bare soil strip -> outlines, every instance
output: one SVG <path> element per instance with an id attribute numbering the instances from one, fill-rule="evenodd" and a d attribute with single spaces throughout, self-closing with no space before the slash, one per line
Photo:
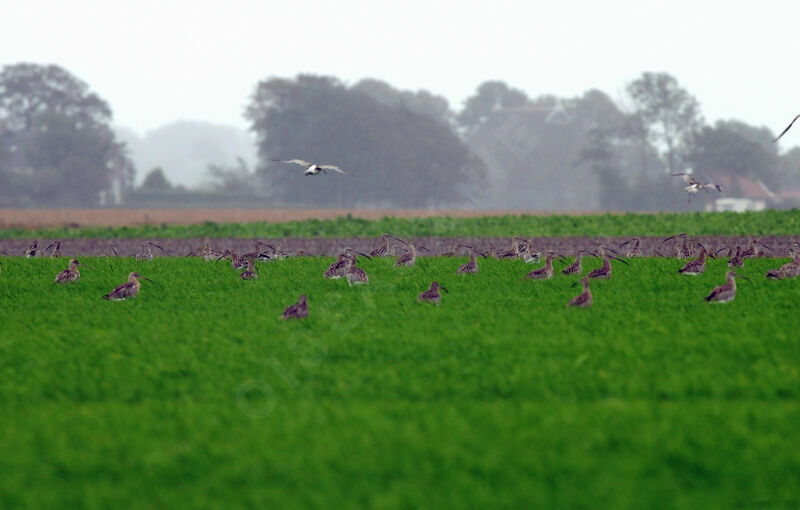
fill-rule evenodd
<path id="1" fill-rule="evenodd" d="M 309 255 L 319 255 L 334 256 L 346 247 L 365 253 L 381 245 L 381 238 L 310 238 L 252 239 L 232 238 L 211 240 L 212 247 L 219 251 L 230 249 L 240 254 L 254 250 L 255 241 L 260 240 L 294 254 L 301 251 Z M 141 248 L 143 239 L 66 239 L 61 242 L 61 251 L 66 256 L 105 256 L 112 245 L 121 256 L 132 256 Z M 618 237 L 533 237 L 533 246 L 542 252 L 551 249 L 562 256 L 574 256 L 581 248 L 592 251 L 601 245 L 615 249 L 630 238 Z M 459 245 L 473 246 L 480 251 L 493 249 L 506 250 L 511 247 L 511 238 L 469 237 L 452 238 L 432 237 L 416 238 L 417 243 L 431 251 L 418 251 L 418 256 L 438 256 L 454 250 Z M 204 239 L 155 239 L 163 249 L 166 256 L 186 256 L 190 251 L 203 245 Z M 800 242 L 800 236 L 755 236 L 754 239 L 772 248 L 768 256 L 785 257 L 792 242 Z M 673 256 L 673 241 L 663 242 L 661 237 L 642 237 L 640 248 L 645 256 Z M 701 236 L 691 238 L 705 245 L 710 251 L 732 245 L 746 246 L 749 238 L 740 236 Z M 21 256 L 34 240 L 2 240 L 0 244 L 0 250 L 11 255 Z M 46 247 L 51 240 L 39 240 L 40 249 Z M 155 256 L 163 255 L 158 249 L 153 249 Z M 461 250 L 461 254 L 466 254 L 466 250 Z"/>
<path id="2" fill-rule="evenodd" d="M 311 220 L 312 219 L 325 220 L 351 215 L 357 219 L 376 220 L 384 217 L 423 218 L 439 216 L 464 217 L 519 215 L 547 215 L 551 213 L 540 211 L 456 210 L 412 209 L 372 209 L 368 210 L 352 209 L 0 209 L 0 228 L 19 228 L 125 226 L 173 224 L 197 224 L 207 222 L 228 223 L 277 222 Z M 576 215 L 603 214 L 599 212 L 577 212 L 575 213 L 558 213 Z"/>

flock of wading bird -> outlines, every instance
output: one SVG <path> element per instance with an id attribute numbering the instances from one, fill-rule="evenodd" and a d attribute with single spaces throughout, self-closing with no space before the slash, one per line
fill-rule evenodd
<path id="1" fill-rule="evenodd" d="M 662 256 L 688 260 L 678 273 L 684 275 L 699 275 L 705 273 L 707 257 L 715 258 L 720 252 L 727 250 L 729 272 L 725 274 L 726 283 L 716 287 L 704 299 L 709 302 L 724 303 L 732 301 L 736 294 L 735 278 L 749 279 L 736 273 L 734 269 L 744 267 L 744 259 L 764 256 L 762 248 L 772 248 L 750 238 L 747 247 L 735 246 L 724 246 L 714 251 L 708 250 L 701 242 L 694 242 L 684 233 L 664 238 L 663 243 L 674 240 L 672 253 L 657 253 Z M 366 271 L 356 265 L 358 255 L 367 258 L 396 255 L 395 268 L 415 266 L 418 249 L 427 250 L 413 241 L 405 241 L 389 234 L 383 234 L 381 245 L 368 254 L 345 248 L 323 274 L 324 278 L 332 279 L 345 278 L 351 286 L 368 284 L 369 280 Z M 456 275 L 478 274 L 478 256 L 503 260 L 519 259 L 529 263 L 538 263 L 544 257 L 544 264 L 526 274 L 522 280 L 544 280 L 553 278 L 555 272 L 553 261 L 557 259 L 566 262 L 564 257 L 546 249 L 545 254 L 533 248 L 533 241 L 514 235 L 509 250 L 493 250 L 481 252 L 468 245 L 458 245 L 444 256 L 455 256 L 466 249 L 470 260 L 457 268 Z M 233 250 L 215 251 L 207 240 L 203 247 L 193 250 L 186 255 L 199 257 L 209 262 L 230 259 L 232 268 L 240 271 L 241 280 L 253 280 L 259 278 L 255 262 L 281 260 L 291 255 L 279 248 L 257 240 L 254 250 L 238 256 Z M 601 258 L 601 264 L 572 286 L 583 284 L 583 291 L 565 305 L 589 308 L 594 300 L 589 286 L 591 279 L 610 279 L 612 274 L 611 259 L 627 265 L 626 261 L 616 256 L 620 252 L 602 245 L 596 251 L 579 250 L 575 259 L 561 270 L 562 275 L 583 275 L 583 256 L 589 254 Z M 152 280 L 132 271 L 127 280 L 102 297 L 108 300 L 123 300 L 136 297 L 141 289 L 140 280 Z M 795 278 L 800 274 L 800 244 L 794 243 L 789 250 L 790 261 L 778 268 L 769 270 L 765 277 L 774 279 Z M 54 282 L 60 285 L 80 280 L 79 267 L 88 267 L 71 257 L 66 269 L 56 275 Z M 27 258 L 40 256 L 61 257 L 60 241 L 55 241 L 41 251 L 36 240 L 25 252 Z M 298 301 L 284 310 L 281 319 L 308 317 L 308 303 L 306 295 L 301 295 Z M 419 294 L 418 301 L 439 305 L 442 291 L 448 291 L 434 280 L 428 289 Z M 628 258 L 641 257 L 640 240 L 635 237 L 617 246 L 620 250 L 625 248 L 624 256 Z M 157 248 L 164 252 L 162 247 L 151 241 L 145 241 L 135 256 L 136 261 L 151 261 L 154 257 L 152 249 Z M 116 249 L 109 247 L 107 256 L 117 256 Z M 695 256 L 695 244 L 699 248 Z M 301 251 L 298 256 L 307 255 Z"/>

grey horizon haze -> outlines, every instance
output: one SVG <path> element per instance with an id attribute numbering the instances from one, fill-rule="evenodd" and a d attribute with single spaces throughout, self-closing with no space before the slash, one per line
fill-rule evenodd
<path id="1" fill-rule="evenodd" d="M 555 3 L 410 2 L 390 5 L 363 1 L 329 2 L 232 2 L 224 5 L 208 2 L 111 2 L 36 0 L 5 5 L 0 20 L 0 65 L 27 62 L 59 64 L 90 85 L 113 108 L 115 124 L 135 129 L 140 135 L 176 120 L 193 120 L 248 128 L 242 112 L 257 82 L 271 76 L 291 77 L 303 73 L 335 76 L 350 84 L 367 77 L 383 80 L 400 89 L 423 89 L 445 96 L 455 110 L 484 80 L 499 79 L 535 97 L 545 93 L 569 98 L 596 87 L 621 102 L 625 85 L 645 71 L 665 71 L 675 76 L 699 101 L 707 121 L 735 118 L 780 132 L 800 109 L 800 68 L 795 64 L 800 48 L 795 25 L 800 16 L 800 2 L 780 1 L 767 5 L 681 1 L 668 4 L 635 1 Z M 788 134 L 782 141 L 783 148 L 800 144 L 800 132 Z"/>

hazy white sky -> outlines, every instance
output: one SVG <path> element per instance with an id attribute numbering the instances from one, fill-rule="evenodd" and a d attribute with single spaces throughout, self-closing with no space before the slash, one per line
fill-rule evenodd
<path id="1" fill-rule="evenodd" d="M 117 123 L 143 132 L 176 119 L 194 119 L 247 127 L 241 113 L 256 82 L 270 76 L 293 76 L 301 72 L 335 75 L 350 83 L 365 77 L 377 77 L 403 89 L 425 89 L 445 95 L 456 108 L 485 79 L 501 79 L 533 96 L 546 93 L 570 97 L 596 87 L 620 100 L 625 84 L 646 70 L 671 72 L 701 103 L 706 119 L 735 118 L 780 131 L 800 109 L 800 1 L 749 2 L 648 1 L 488 2 L 413 0 L 404 2 L 346 1 L 315 2 L 301 1 L 142 1 L 28 0 L 4 3 L 0 15 L 0 66 L 23 61 L 60 64 L 82 79 L 111 104 Z M 800 144 L 800 129 L 786 140 L 787 145 Z"/>

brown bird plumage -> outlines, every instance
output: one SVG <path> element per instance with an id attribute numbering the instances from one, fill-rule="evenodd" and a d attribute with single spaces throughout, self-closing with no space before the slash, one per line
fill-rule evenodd
<path id="1" fill-rule="evenodd" d="M 53 248 L 53 249 L 50 254 L 51 259 L 52 258 L 58 258 L 63 256 L 60 250 L 60 240 L 56 240 L 49 245 L 45 248 L 45 252 L 51 248 Z"/>
<path id="2" fill-rule="evenodd" d="M 640 247 L 640 240 L 638 237 L 634 237 L 634 238 L 619 245 L 619 249 L 626 245 L 630 244 L 630 245 L 626 253 L 627 258 L 641 257 L 642 253 Z"/>
<path id="3" fill-rule="evenodd" d="M 573 306 L 587 308 L 591 307 L 593 300 L 592 294 L 589 286 L 590 278 L 588 277 L 583 277 L 580 281 L 583 285 L 583 291 L 578 295 L 574 297 L 567 303 L 567 307 Z"/>
<path id="4" fill-rule="evenodd" d="M 708 302 L 725 303 L 732 301 L 735 297 L 736 293 L 736 287 L 735 278 L 737 277 L 746 278 L 736 273 L 732 270 L 731 270 L 726 273 L 726 283 L 722 285 L 715 287 L 709 295 L 703 299 Z"/>
<path id="5" fill-rule="evenodd" d="M 118 286 L 111 292 L 103 296 L 105 300 L 123 300 L 136 297 L 139 292 L 141 286 L 140 279 L 144 279 L 150 281 L 149 279 L 140 275 L 136 272 L 131 272 L 128 277 L 128 281 Z"/>
<path id="6" fill-rule="evenodd" d="M 552 250 L 548 250 L 546 253 L 544 266 L 536 269 L 528 273 L 524 278 L 527 279 L 550 279 L 554 276 L 554 271 L 552 262 L 553 260 L 554 254 Z"/>
<path id="7" fill-rule="evenodd" d="M 479 270 L 477 262 L 477 254 L 474 248 L 470 246 L 460 246 L 469 249 L 469 261 L 458 268 L 456 273 L 459 275 L 468 274 L 476 274 Z"/>
<path id="8" fill-rule="evenodd" d="M 27 258 L 31 258 L 36 257 L 38 248 L 38 240 L 35 240 L 29 247 L 25 252 L 26 259 Z"/>
<path id="9" fill-rule="evenodd" d="M 586 250 L 580 249 L 578 253 L 574 262 L 563 269 L 562 272 L 563 275 L 580 274 L 582 273 L 582 258 Z"/>
<path id="10" fill-rule="evenodd" d="M 682 268 L 678 270 L 678 274 L 695 275 L 699 275 L 704 273 L 706 268 L 706 257 L 707 253 L 705 247 L 700 243 L 700 251 L 697 259 L 691 260 L 685 264 Z"/>
<path id="11" fill-rule="evenodd" d="M 248 259 L 248 264 L 246 269 L 239 275 L 242 280 L 252 280 L 258 278 L 258 274 L 255 269 L 254 264 L 254 259 Z"/>
<path id="12" fill-rule="evenodd" d="M 152 247 L 154 246 L 160 249 L 163 254 L 165 250 L 160 246 L 151 241 L 145 241 L 142 245 L 141 249 L 135 254 L 135 259 L 138 261 L 151 261 L 153 258 Z"/>
<path id="13" fill-rule="evenodd" d="M 308 316 L 308 310 L 307 295 L 301 295 L 296 303 L 291 305 L 284 310 L 280 318 L 285 320 L 290 319 L 296 319 L 303 318 Z"/>
<path id="14" fill-rule="evenodd" d="M 54 283 L 58 283 L 61 284 L 80 280 L 80 274 L 77 266 L 89 267 L 83 265 L 76 259 L 71 259 L 68 266 L 68 269 L 61 271 L 56 277 Z"/>
<path id="15" fill-rule="evenodd" d="M 422 292 L 418 297 L 418 302 L 424 302 L 433 303 L 439 305 L 441 299 L 441 295 L 439 291 L 440 287 L 443 290 L 448 291 L 443 287 L 439 286 L 438 282 L 435 281 L 430 284 L 430 288 Z"/>

